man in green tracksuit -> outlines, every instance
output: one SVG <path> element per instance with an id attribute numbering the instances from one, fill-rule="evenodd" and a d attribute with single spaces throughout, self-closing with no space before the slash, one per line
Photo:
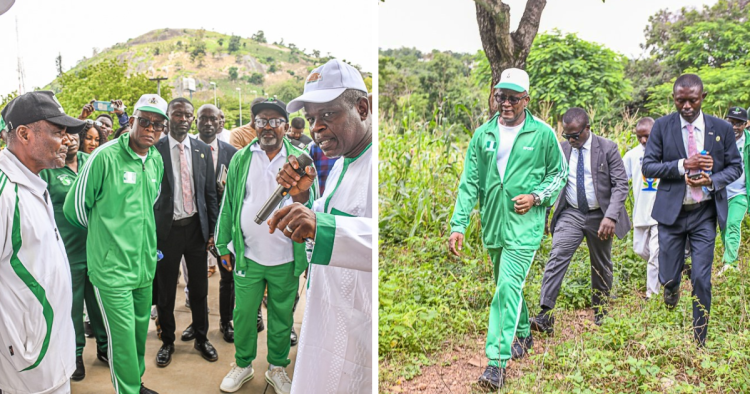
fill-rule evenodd
<path id="1" fill-rule="evenodd" d="M 741 239 L 741 232 L 742 222 L 748 210 L 750 199 L 750 179 L 747 175 L 750 170 L 750 132 L 745 127 L 748 120 L 746 109 L 739 107 L 731 107 L 727 113 L 726 120 L 732 125 L 738 149 L 743 159 L 743 173 L 738 179 L 726 187 L 728 200 L 728 212 L 726 228 L 722 232 L 722 239 L 725 249 L 723 257 L 724 265 L 718 274 L 721 275 L 729 269 L 735 268 Z"/>
<path id="2" fill-rule="evenodd" d="M 153 281 L 157 259 L 156 230 L 153 206 L 158 196 L 164 168 L 161 156 L 153 146 L 164 130 L 168 119 L 166 115 L 167 103 L 160 96 L 149 94 L 142 96 L 134 107 L 134 113 L 130 120 L 131 132 L 96 149 L 82 169 L 65 201 L 64 214 L 69 222 L 89 230 L 86 247 L 90 279 L 98 300 L 109 339 L 109 361 L 112 381 L 116 393 L 135 394 L 156 393 L 144 387 L 140 379 L 145 371 L 145 345 L 150 313 Z"/>
<path id="3" fill-rule="evenodd" d="M 297 157 L 306 152 L 290 143 L 284 136 L 289 126 L 285 103 L 273 98 L 252 105 L 252 112 L 255 116 L 254 124 L 258 134 L 256 139 L 235 154 L 230 164 L 222 204 L 215 234 L 217 248 L 221 256 L 222 264 L 230 269 L 230 252 L 235 255 L 236 263 L 234 273 L 236 305 L 233 314 L 235 329 L 235 365 L 221 382 L 220 389 L 225 392 L 235 392 L 246 382 L 254 377 L 253 363 L 257 352 L 257 329 L 256 318 L 266 285 L 268 289 L 268 306 L 267 360 L 270 366 L 264 377 L 277 394 L 288 394 L 292 386 L 285 369 L 290 363 L 288 356 L 290 351 L 290 333 L 293 322 L 293 308 L 299 285 L 299 276 L 307 268 L 307 258 L 304 244 L 295 243 L 279 232 L 270 233 L 266 224 L 255 224 L 254 219 L 267 200 L 279 186 L 276 177 L 290 155 Z M 293 189 L 290 193 L 296 202 L 307 203 L 311 207 L 315 197 L 316 184 L 312 192 L 297 196 Z M 290 198 L 280 204 L 284 206 L 293 204 Z"/>
<path id="4" fill-rule="evenodd" d="M 529 102 L 529 78 L 525 71 L 512 68 L 503 71 L 494 95 L 500 111 L 486 123 L 476 130 L 468 148 L 451 225 L 449 248 L 453 254 L 459 255 L 472 210 L 479 199 L 484 243 L 493 262 L 496 287 L 491 305 L 485 355 L 489 358 L 488 366 L 478 382 L 482 385 L 497 390 L 504 385 L 506 361 L 512 358 L 522 357 L 532 345 L 527 307 L 522 294 L 522 289 L 535 254 L 540 245 L 544 230 L 546 208 L 553 204 L 567 179 L 567 166 L 554 131 L 546 124 L 533 116 L 526 108 Z"/>
<path id="5" fill-rule="evenodd" d="M 56 224 L 64 243 L 70 266 L 73 294 L 72 316 L 76 341 L 76 370 L 70 379 L 79 381 L 85 377 L 85 369 L 82 356 L 86 340 L 84 329 L 83 313 L 84 301 L 87 307 L 92 329 L 97 342 L 97 358 L 107 364 L 107 337 L 98 303 L 95 296 L 93 287 L 88 277 L 88 271 L 86 259 L 86 247 L 87 231 L 71 224 L 64 216 L 63 207 L 65 199 L 80 171 L 88 159 L 89 155 L 79 150 L 79 134 L 71 134 L 65 159 L 65 165 L 61 168 L 42 170 L 39 175 L 47 183 L 47 187 L 53 207 Z"/>

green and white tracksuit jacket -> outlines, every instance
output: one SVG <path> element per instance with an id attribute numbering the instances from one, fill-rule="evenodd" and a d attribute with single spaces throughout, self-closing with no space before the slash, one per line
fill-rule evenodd
<path id="1" fill-rule="evenodd" d="M 235 271 L 246 271 L 249 264 L 245 255 L 245 240 L 240 223 L 243 202 L 245 198 L 248 176 L 253 153 L 250 147 L 258 142 L 257 138 L 236 153 L 231 160 L 227 174 L 227 180 L 215 233 L 215 244 L 221 256 L 232 252 L 235 256 Z M 294 260 L 295 266 L 294 275 L 298 276 L 305 271 L 308 265 L 304 244 L 294 243 Z M 307 152 L 292 145 L 285 136 L 282 141 L 288 155 L 298 156 Z M 310 190 L 310 199 L 306 205 L 310 208 L 318 192 L 317 178 Z"/>
<path id="2" fill-rule="evenodd" d="M 530 111 L 526 110 L 526 119 L 512 147 L 506 169 L 506 173 L 502 181 L 497 166 L 496 149 L 499 145 L 498 113 L 476 130 L 469 145 L 460 182 L 458 196 L 451 222 L 451 232 L 464 233 L 475 205 L 479 201 L 484 244 L 488 249 L 503 248 L 535 250 L 539 248 L 543 236 L 546 208 L 553 205 L 567 180 L 567 164 L 554 131 L 545 123 L 533 116 Z M 520 194 L 537 194 L 541 199 L 541 205 L 533 207 L 524 215 L 515 214 L 513 198 Z"/>
<path id="3" fill-rule="evenodd" d="M 63 210 L 67 220 L 77 226 L 88 229 L 86 249 L 90 280 L 94 287 L 116 289 L 138 289 L 152 285 L 156 267 L 157 257 L 156 228 L 153 207 L 157 199 L 164 170 L 163 160 L 154 146 L 149 149 L 145 162 L 128 146 L 130 134 L 126 134 L 103 145 L 93 152 L 81 170 L 65 201 Z"/>
<path id="4" fill-rule="evenodd" d="M 310 260 L 309 284 L 307 299 L 295 364 L 295 370 L 291 393 L 369 393 L 372 389 L 372 301 L 373 287 L 372 272 L 373 232 L 376 225 L 373 216 L 373 151 L 370 144 L 359 156 L 352 158 L 343 157 L 336 160 L 328 177 L 324 195 L 313 203 L 317 224 L 314 249 Z"/>
<path id="5" fill-rule="evenodd" d="M 71 278 L 68 261 L 63 242 L 56 227 L 52 204 L 46 189 L 47 183 L 27 169 L 7 148 L 0 154 L 0 389 L 4 394 L 29 393 L 47 393 L 55 391 L 68 381 L 75 368 L 75 338 L 71 315 L 72 297 Z"/>

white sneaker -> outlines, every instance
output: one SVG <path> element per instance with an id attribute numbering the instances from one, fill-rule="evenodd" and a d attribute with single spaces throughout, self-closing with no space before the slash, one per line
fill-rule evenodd
<path id="1" fill-rule="evenodd" d="M 285 368 L 279 366 L 275 366 L 269 370 L 265 372 L 265 376 L 266 382 L 272 386 L 277 394 L 289 394 L 291 390 L 291 381 L 286 372 Z"/>
<path id="2" fill-rule="evenodd" d="M 718 273 L 718 276 L 723 276 L 727 271 L 737 269 L 733 266 L 728 264 L 725 264 L 720 270 Z"/>
<path id="3" fill-rule="evenodd" d="M 238 367 L 233 362 L 232 368 L 222 381 L 219 389 L 224 392 L 236 392 L 247 382 L 254 378 L 254 371 L 251 365 L 245 368 Z"/>

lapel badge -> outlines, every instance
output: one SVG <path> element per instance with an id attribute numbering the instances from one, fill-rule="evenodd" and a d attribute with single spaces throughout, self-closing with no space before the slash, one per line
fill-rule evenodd
<path id="1" fill-rule="evenodd" d="M 717 142 L 719 142 L 721 138 L 719 137 L 721 136 L 717 136 L 716 139 Z"/>
<path id="2" fill-rule="evenodd" d="M 201 158 L 203 159 L 204 158 L 204 154 L 202 152 L 201 154 Z"/>

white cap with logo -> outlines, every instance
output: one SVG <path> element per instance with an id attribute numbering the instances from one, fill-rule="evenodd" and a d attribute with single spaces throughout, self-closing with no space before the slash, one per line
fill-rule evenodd
<path id="1" fill-rule="evenodd" d="M 292 114 L 303 108 L 305 102 L 314 103 L 324 103 L 329 102 L 337 98 L 347 89 L 353 89 L 362 91 L 367 93 L 367 89 L 360 73 L 357 69 L 337 59 L 332 59 L 325 64 L 313 70 L 306 80 L 303 95 L 291 101 L 287 106 L 287 111 Z"/>
<path id="2" fill-rule="evenodd" d="M 528 92 L 530 83 L 528 74 L 523 70 L 516 68 L 509 68 L 501 72 L 500 82 L 494 87 L 500 89 L 507 89 L 518 92 Z"/>
<path id="3" fill-rule="evenodd" d="M 156 113 L 161 115 L 168 119 L 167 112 L 168 103 L 162 98 L 156 94 L 143 94 L 139 99 L 133 108 L 134 112 L 139 110 L 142 111 Z"/>

